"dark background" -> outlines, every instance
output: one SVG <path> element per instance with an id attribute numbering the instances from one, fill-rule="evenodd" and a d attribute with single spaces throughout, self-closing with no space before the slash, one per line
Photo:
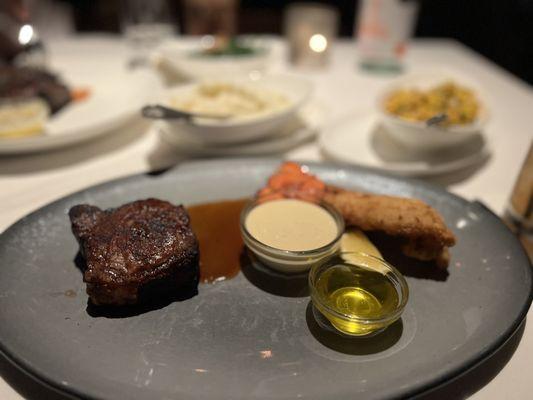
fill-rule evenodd
<path id="1" fill-rule="evenodd" d="M 526 81 L 533 85 L 533 0 L 421 0 L 421 8 L 415 35 L 419 37 L 441 37 L 454 38 L 482 54 Z M 268 0 L 240 0 L 238 33 L 282 33 L 283 10 L 292 1 Z M 76 28 L 80 31 L 119 31 L 119 20 L 120 0 L 63 0 L 73 4 Z M 326 3 L 337 7 L 340 12 L 340 36 L 352 36 L 357 5 L 355 0 L 336 0 L 334 1 L 315 1 L 319 3 Z M 179 16 L 183 15 L 182 9 L 183 5 L 180 0 L 169 0 L 176 22 L 183 26 L 183 21 L 179 21 Z"/>

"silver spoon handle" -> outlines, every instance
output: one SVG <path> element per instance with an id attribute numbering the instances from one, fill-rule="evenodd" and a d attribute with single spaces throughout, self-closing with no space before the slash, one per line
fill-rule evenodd
<path id="1" fill-rule="evenodd" d="M 429 126 L 438 125 L 447 120 L 448 118 L 447 114 L 443 113 L 439 114 L 438 114 L 426 120 L 426 125 Z"/>
<path id="2" fill-rule="evenodd" d="M 160 105 L 147 105 L 142 108 L 141 112 L 143 117 L 151 119 L 189 119 L 193 116 L 188 113 Z"/>
<path id="3" fill-rule="evenodd" d="M 153 105 L 148 105 L 143 107 L 141 111 L 143 117 L 151 119 L 183 119 L 189 121 L 194 118 L 205 118 L 221 120 L 225 120 L 229 118 L 229 115 L 215 115 L 192 113 L 171 108 L 158 104 Z"/>

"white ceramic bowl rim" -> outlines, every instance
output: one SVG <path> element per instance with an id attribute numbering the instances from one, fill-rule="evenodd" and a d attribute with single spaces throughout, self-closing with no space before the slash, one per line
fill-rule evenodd
<path id="1" fill-rule="evenodd" d="M 209 127 L 215 128 L 220 127 L 228 128 L 235 127 L 250 127 L 287 115 L 294 113 L 297 109 L 309 99 L 312 91 L 312 86 L 311 82 L 303 78 L 295 77 L 288 75 L 280 75 L 269 74 L 256 79 L 248 77 L 235 78 L 231 79 L 226 78 L 216 79 L 208 79 L 175 87 L 169 90 L 165 96 L 164 104 L 170 106 L 170 99 L 173 92 L 184 91 L 191 91 L 200 85 L 205 82 L 228 82 L 240 84 L 253 85 L 257 83 L 267 88 L 275 82 L 281 82 L 284 80 L 293 84 L 298 85 L 302 88 L 301 93 L 294 98 L 295 93 L 289 90 L 284 91 L 277 88 L 277 86 L 274 90 L 288 96 L 292 102 L 287 106 L 270 113 L 261 114 L 256 117 L 245 117 L 238 119 L 221 120 L 196 118 L 193 122 L 180 121 L 180 123 L 194 126 Z"/>
<path id="2" fill-rule="evenodd" d="M 485 125 L 489 118 L 489 112 L 482 91 L 477 84 L 466 78 L 457 72 L 436 69 L 438 70 L 422 71 L 406 75 L 397 79 L 389 84 L 383 92 L 378 96 L 377 107 L 381 116 L 394 123 L 402 125 L 406 127 L 422 129 L 426 129 L 430 128 L 452 133 L 462 133 L 481 130 Z M 459 85 L 467 87 L 473 90 L 480 107 L 479 115 L 473 123 L 460 125 L 453 125 L 444 127 L 438 126 L 428 127 L 424 121 L 410 121 L 389 113 L 384 108 L 385 99 L 396 90 L 403 88 L 412 88 L 417 86 L 416 82 L 427 79 L 436 81 L 431 86 L 446 80 L 450 80 L 458 83 Z"/>
<path id="3" fill-rule="evenodd" d="M 238 43 L 254 48 L 254 53 L 244 54 L 222 54 L 214 56 L 204 56 L 198 53 L 206 49 L 202 44 L 202 38 L 210 35 L 201 35 L 197 36 L 190 36 L 184 41 L 176 42 L 172 40 L 164 43 L 155 50 L 155 54 L 170 57 L 176 57 L 194 61 L 206 61 L 210 62 L 225 61 L 245 61 L 253 59 L 262 58 L 268 55 L 271 51 L 272 45 L 259 36 L 251 35 L 239 35 L 237 38 Z"/>

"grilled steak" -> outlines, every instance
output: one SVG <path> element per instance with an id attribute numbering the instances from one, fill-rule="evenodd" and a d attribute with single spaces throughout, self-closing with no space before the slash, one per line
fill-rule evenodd
<path id="1" fill-rule="evenodd" d="M 27 67 L 0 66 L 0 98 L 5 99 L 12 99 L 34 97 L 39 97 L 48 103 L 52 114 L 57 112 L 71 101 L 71 95 L 67 86 L 61 82 L 57 76 L 45 70 Z"/>
<path id="2" fill-rule="evenodd" d="M 84 281 L 87 285 L 87 292 L 92 302 L 97 305 L 119 305 L 140 303 L 146 300 L 143 295 L 143 290 L 151 287 L 166 288 L 172 291 L 183 289 L 196 289 L 199 277 L 199 253 L 197 240 L 189 225 L 189 216 L 183 206 L 175 206 L 165 201 L 154 199 L 148 199 L 129 203 L 115 209 L 103 210 L 91 205 L 78 205 L 71 208 L 69 214 L 72 225 L 72 230 L 80 245 L 80 250 L 86 261 L 87 267 L 84 273 Z"/>

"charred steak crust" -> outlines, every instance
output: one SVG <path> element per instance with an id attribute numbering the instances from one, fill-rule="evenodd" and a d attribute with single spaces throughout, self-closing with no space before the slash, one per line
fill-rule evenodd
<path id="1" fill-rule="evenodd" d="M 16 67 L 5 65 L 7 66 L 0 66 L 0 98 L 27 98 L 39 96 L 49 105 L 52 115 L 72 101 L 72 97 L 69 88 L 55 75 L 43 69 L 28 67 Z"/>
<path id="2" fill-rule="evenodd" d="M 177 290 L 181 287 L 197 287 L 199 276 L 199 250 L 197 240 L 190 226 L 189 215 L 183 206 L 175 206 L 168 202 L 156 199 L 147 199 L 126 204 L 114 209 L 103 210 L 91 205 L 78 205 L 71 208 L 69 214 L 74 235 L 78 241 L 87 266 L 83 278 L 87 285 L 87 292 L 92 302 L 97 305 L 103 304 L 114 305 L 134 304 L 139 302 L 139 294 L 144 287 L 165 281 Z"/>

